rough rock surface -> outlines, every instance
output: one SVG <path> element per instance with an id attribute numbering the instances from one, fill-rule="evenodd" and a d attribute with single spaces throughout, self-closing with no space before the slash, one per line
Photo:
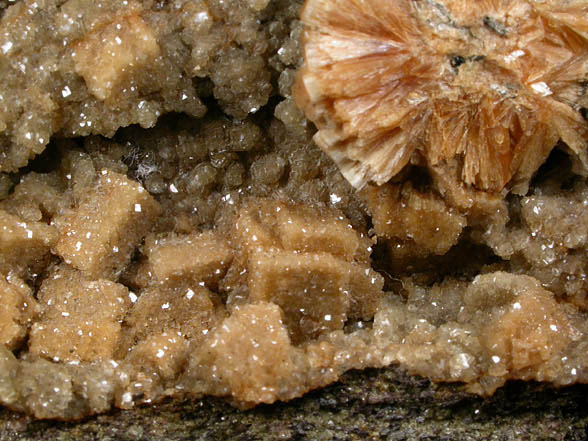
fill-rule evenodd
<path id="1" fill-rule="evenodd" d="M 408 375 L 396 367 L 382 370 L 353 371 L 345 375 L 340 382 L 291 402 L 259 407 L 245 412 L 237 410 L 223 401 L 211 398 L 186 402 L 170 401 L 154 406 L 137 408 L 130 411 L 115 411 L 73 424 L 60 422 L 41 421 L 0 409 L 0 441 L 71 441 L 82 439 L 97 441 L 174 440 L 196 439 L 207 440 L 279 440 L 283 439 L 344 440 L 447 440 L 474 441 L 485 439 L 495 441 L 538 440 L 579 441 L 587 438 L 588 412 L 586 408 L 587 386 L 581 385 L 558 389 L 532 383 L 514 382 L 499 390 L 493 397 L 485 399 L 464 393 L 461 387 L 454 385 L 436 385 L 417 377 Z"/>

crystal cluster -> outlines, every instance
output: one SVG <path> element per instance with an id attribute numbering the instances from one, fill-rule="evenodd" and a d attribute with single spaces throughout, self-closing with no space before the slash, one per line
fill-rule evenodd
<path id="1" fill-rule="evenodd" d="M 291 399 L 335 381 L 347 370 L 396 364 L 435 381 L 461 382 L 471 392 L 488 396 L 510 379 L 546 381 L 558 385 L 588 382 L 588 259 L 588 185 L 584 163 L 586 143 L 586 4 L 580 1 L 531 1 L 473 2 L 308 0 L 299 22 L 300 3 L 287 0 L 196 0 L 100 2 L 22 0 L 0 12 L 0 374 L 0 405 L 41 418 L 71 420 L 110 410 L 157 402 L 166 398 L 225 397 L 241 408 Z M 295 101 L 319 127 L 316 133 Z"/>

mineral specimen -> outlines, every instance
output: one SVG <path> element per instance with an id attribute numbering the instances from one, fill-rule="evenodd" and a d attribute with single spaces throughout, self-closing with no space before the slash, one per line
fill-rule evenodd
<path id="1" fill-rule="evenodd" d="M 521 0 L 479 2 L 459 1 L 392 1 L 308 0 L 302 12 L 305 63 L 298 77 L 293 97 L 319 129 L 313 140 L 339 165 L 342 172 L 353 185 L 361 189 L 369 180 L 382 184 L 401 171 L 418 154 L 430 168 L 457 160 L 461 181 L 484 190 L 498 191 L 509 184 L 524 194 L 529 180 L 560 138 L 585 164 L 588 127 L 584 118 L 588 96 L 586 92 L 588 7 L 584 1 L 545 2 Z"/>
<path id="2" fill-rule="evenodd" d="M 523 2 L 309 0 L 299 22 L 300 3 L 287 0 L 196 0 L 99 2 L 21 0 L 4 11 L 0 19 L 0 369 L 0 405 L 41 418 L 73 420 L 111 409 L 158 402 L 166 397 L 222 396 L 241 408 L 293 398 L 337 380 L 344 371 L 398 363 L 407 370 L 440 381 L 463 382 L 469 392 L 488 395 L 510 379 L 548 381 L 558 385 L 588 381 L 588 275 L 588 185 L 585 172 L 587 52 L 586 3 L 581 1 Z M 316 137 L 336 163 L 312 143 L 314 129 L 294 103 L 296 98 L 320 129 Z M 302 65 L 300 37 L 304 30 L 306 64 L 292 93 L 296 70 Z M 377 181 L 356 192 L 337 167 L 356 184 Z"/>

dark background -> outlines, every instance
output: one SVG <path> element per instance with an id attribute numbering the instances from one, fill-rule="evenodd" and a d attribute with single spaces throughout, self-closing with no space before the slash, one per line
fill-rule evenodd
<path id="1" fill-rule="evenodd" d="M 559 389 L 536 383 L 512 382 L 487 399 L 467 394 L 459 384 L 431 384 L 428 380 L 408 375 L 398 367 L 386 369 L 349 372 L 336 384 L 287 403 L 260 406 L 248 411 L 240 411 L 230 406 L 226 401 L 212 398 L 183 402 L 171 401 L 130 411 L 114 411 L 75 423 L 41 421 L 0 409 L 0 441 L 41 440 L 98 440 L 102 441 L 129 440 L 395 440 L 588 440 L 588 385 L 577 385 Z"/>

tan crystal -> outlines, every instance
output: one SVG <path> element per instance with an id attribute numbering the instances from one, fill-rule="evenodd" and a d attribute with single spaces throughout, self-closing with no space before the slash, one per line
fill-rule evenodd
<path id="1" fill-rule="evenodd" d="M 293 343 L 298 344 L 330 331 L 342 329 L 348 317 L 372 317 L 382 294 L 383 278 L 369 268 L 370 240 L 354 231 L 345 221 L 344 217 L 331 210 L 292 205 L 278 202 L 264 201 L 253 201 L 240 212 L 235 225 L 234 236 L 244 255 L 239 259 L 245 268 L 247 289 L 251 300 L 270 302 L 280 306 L 284 314 L 284 321 Z"/>
<path id="2" fill-rule="evenodd" d="M 123 86 L 128 77 L 138 70 L 153 62 L 160 52 L 154 33 L 136 11 L 141 9 L 135 5 L 128 7 L 128 11 L 121 11 L 122 16 L 104 25 L 97 25 L 96 29 L 75 45 L 73 53 L 73 58 L 76 72 L 82 76 L 92 94 L 101 100 L 108 99 L 113 93 L 113 89 Z"/>
<path id="3" fill-rule="evenodd" d="M 129 293 L 126 287 L 108 280 L 89 280 L 80 271 L 66 267 L 54 269 L 43 283 L 38 294 L 41 310 L 41 317 L 33 326 L 30 333 L 29 350 L 31 354 L 40 355 L 55 361 L 91 361 L 112 359 L 121 337 L 120 321 L 130 307 Z"/>
<path id="4" fill-rule="evenodd" d="M 138 271 L 139 283 L 145 286 L 154 283 L 183 283 L 191 281 L 195 283 L 203 282 L 213 286 L 224 276 L 233 258 L 232 252 L 226 240 L 220 235 L 210 231 L 181 236 L 177 235 L 171 235 L 163 237 L 149 237 L 145 239 L 144 250 L 147 261 Z"/>
<path id="5" fill-rule="evenodd" d="M 87 190 L 75 208 L 55 219 L 59 232 L 59 238 L 54 250 L 64 261 L 94 277 L 111 277 L 120 273 L 129 262 L 133 251 L 147 233 L 161 209 L 152 196 L 139 184 L 118 173 L 105 170 L 99 174 L 97 185 Z"/>
<path id="6" fill-rule="evenodd" d="M 38 314 L 39 310 L 37 302 L 33 296 L 31 290 L 24 282 L 13 277 L 2 276 L 0 279 L 0 345 L 4 345 L 11 350 L 17 349 L 23 342 L 27 334 L 27 327 L 31 324 Z"/>
<path id="7" fill-rule="evenodd" d="M 22 273 L 26 271 L 27 267 L 31 267 L 33 270 L 41 268 L 46 265 L 49 258 L 49 252 L 52 245 L 56 242 L 57 236 L 55 228 L 42 222 L 30 221 L 25 221 L 14 215 L 0 209 L 0 272 L 7 273 L 11 271 Z"/>
<path id="8" fill-rule="evenodd" d="M 229 394 L 245 405 L 257 403 L 270 403 L 280 399 L 294 398 L 301 385 L 297 384 L 296 377 L 304 372 L 304 360 L 302 351 L 292 347 L 287 331 L 282 321 L 280 308 L 274 304 L 262 302 L 243 306 L 226 319 L 213 337 L 208 340 L 199 357 L 192 360 L 193 366 L 206 369 L 205 376 L 209 376 L 210 388 L 223 395 Z"/>
<path id="9" fill-rule="evenodd" d="M 467 218 L 457 210 L 449 207 L 443 200 L 431 193 L 422 193 L 413 188 L 409 183 L 400 185 L 396 184 L 386 184 L 380 187 L 372 186 L 366 187 L 363 193 L 372 216 L 372 220 L 376 233 L 383 238 L 399 243 L 408 242 L 427 252 L 441 255 L 446 253 L 451 247 L 457 243 L 463 229 L 467 224 Z"/>
<path id="10" fill-rule="evenodd" d="M 586 34 L 588 11 L 583 2 L 541 2 L 514 0 L 471 4 L 465 1 L 413 2 L 402 0 L 386 1 L 308 0 L 303 9 L 305 62 L 294 87 L 294 99 L 319 129 L 313 140 L 338 164 L 342 173 L 355 187 L 362 188 L 369 180 L 381 185 L 402 170 L 417 153 L 432 167 L 456 158 L 460 161 L 460 180 L 483 190 L 498 192 L 509 183 L 526 188 L 526 184 L 560 138 L 586 163 L 586 142 L 588 127 L 579 111 L 585 101 L 582 85 L 588 71 Z"/>

